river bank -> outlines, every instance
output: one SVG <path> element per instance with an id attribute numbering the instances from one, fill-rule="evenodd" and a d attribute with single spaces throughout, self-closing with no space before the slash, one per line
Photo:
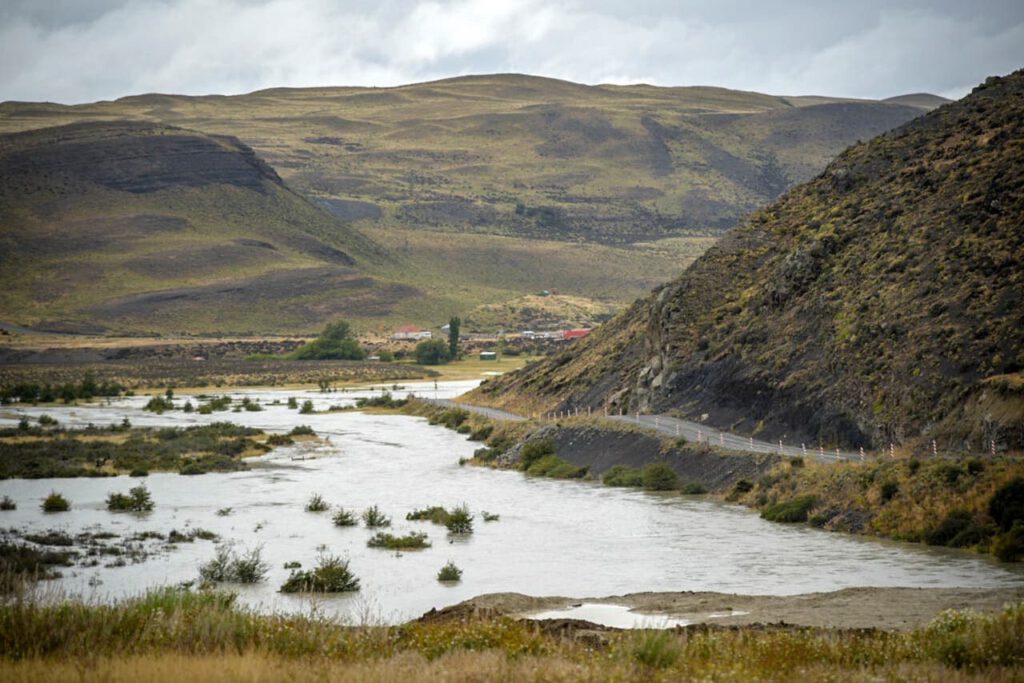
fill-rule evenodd
<path id="1" fill-rule="evenodd" d="M 757 510 L 770 521 L 811 526 L 832 531 L 974 550 L 1012 563 L 1024 556 L 1024 458 L 1014 454 L 969 457 L 893 458 L 825 464 L 799 458 L 733 452 L 706 444 L 662 437 L 632 425 L 595 418 L 568 418 L 557 423 L 505 422 L 452 407 L 413 404 L 409 410 L 485 443 L 471 463 L 504 469 L 518 469 L 537 476 L 602 481 L 605 485 L 712 494 L 722 501 L 737 502 Z"/>

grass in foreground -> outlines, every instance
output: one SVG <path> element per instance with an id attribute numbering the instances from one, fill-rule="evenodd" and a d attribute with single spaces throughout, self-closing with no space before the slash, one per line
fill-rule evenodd
<path id="1" fill-rule="evenodd" d="M 107 680 L 169 679 L 180 680 L 530 680 L 836 680 L 1017 680 L 1024 672 L 1024 606 L 1009 606 L 1000 613 L 946 612 L 926 627 L 903 633 L 876 631 L 826 631 L 800 628 L 734 629 L 703 627 L 673 631 L 608 632 L 589 640 L 568 638 L 537 624 L 501 618 L 474 618 L 410 623 L 399 626 L 342 626 L 314 612 L 311 616 L 260 615 L 237 607 L 231 594 L 163 589 L 115 605 L 47 604 L 21 595 L 0 604 L 0 677 L 4 680 L 63 680 L 83 677 Z"/>

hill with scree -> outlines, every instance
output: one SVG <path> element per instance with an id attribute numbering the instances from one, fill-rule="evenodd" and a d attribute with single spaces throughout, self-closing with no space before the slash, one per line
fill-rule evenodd
<path id="1" fill-rule="evenodd" d="M 554 358 L 482 386 L 475 400 L 528 410 L 610 406 L 611 410 L 674 411 L 719 427 L 766 436 L 857 447 L 936 439 L 946 448 L 1022 448 L 1024 431 L 1024 230 L 1024 71 L 988 80 L 966 97 L 841 154 L 820 176 L 798 187 L 733 230 L 674 280 Z"/>
<path id="2" fill-rule="evenodd" d="M 22 325 L 127 332 L 313 332 L 329 316 L 343 313 L 365 330 L 385 332 L 403 321 L 430 325 L 457 313 L 481 320 L 485 327 L 516 325 L 517 315 L 495 317 L 493 307 L 545 290 L 558 290 L 592 311 L 617 309 L 677 274 L 745 213 L 768 202 L 787 187 L 818 172 L 842 147 L 907 121 L 935 104 L 926 97 L 896 103 L 816 97 L 779 97 L 707 87 L 589 86 L 525 75 L 465 77 L 394 88 L 273 89 L 240 96 L 143 95 L 84 105 L 9 102 L 0 104 L 0 133 L 16 133 L 4 138 L 2 239 L 16 248 L 7 259 L 18 271 L 3 278 L 0 319 Z M 387 250 L 389 258 L 375 258 L 362 233 Z M 565 317 L 558 311 L 541 311 L 537 319 Z M 51 170 L 67 163 L 75 178 Z M 85 125 L 47 134 L 41 128 Z"/>
<path id="3" fill-rule="evenodd" d="M 0 295 L 0 311 L 45 328 L 72 331 L 102 331 L 109 328 L 258 330 L 317 324 L 330 315 L 386 315 L 395 303 L 418 293 L 413 288 L 369 278 L 359 264 L 385 261 L 384 250 L 288 189 L 274 171 L 238 140 L 153 124 L 121 122 L 72 124 L 0 137 L 0 232 L 4 286 Z M 311 302 L 312 290 L 326 296 Z"/>

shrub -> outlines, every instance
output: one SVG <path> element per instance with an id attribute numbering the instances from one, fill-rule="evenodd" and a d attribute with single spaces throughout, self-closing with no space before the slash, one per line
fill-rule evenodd
<path id="1" fill-rule="evenodd" d="M 460 580 L 463 572 L 451 561 L 450 561 L 440 569 L 437 575 L 437 580 L 441 582 L 456 582 Z"/>
<path id="2" fill-rule="evenodd" d="M 106 502 L 108 510 L 113 511 L 147 512 L 152 510 L 154 506 L 150 493 L 144 484 L 130 489 L 128 494 L 114 493 L 109 494 Z"/>
<path id="3" fill-rule="evenodd" d="M 642 471 L 643 489 L 660 491 L 677 489 L 678 485 L 678 478 L 675 472 L 665 463 L 652 463 L 645 466 Z"/>
<path id="4" fill-rule="evenodd" d="M 283 568 L 286 569 L 298 569 L 302 567 L 301 562 L 297 561 L 291 561 L 284 563 Z"/>
<path id="5" fill-rule="evenodd" d="M 298 405 L 296 397 L 289 397 L 287 401 L 287 407 L 290 409 L 297 409 Z"/>
<path id="6" fill-rule="evenodd" d="M 1024 554 L 1024 522 L 1017 521 L 1009 530 L 996 536 L 993 540 L 991 551 L 993 555 L 1001 561 L 1008 562 L 1014 562 L 1020 559 Z"/>
<path id="7" fill-rule="evenodd" d="M 916 459 L 910 459 L 907 463 L 908 473 L 912 476 L 916 474 L 919 470 L 921 465 L 920 461 Z"/>
<path id="8" fill-rule="evenodd" d="M 206 468 L 201 464 L 197 462 L 191 462 L 179 469 L 179 474 L 188 476 L 201 475 L 206 474 L 207 472 Z"/>
<path id="9" fill-rule="evenodd" d="M 130 477 L 148 477 L 149 472 L 146 468 L 136 467 L 131 470 L 129 474 Z"/>
<path id="10" fill-rule="evenodd" d="M 70 510 L 70 503 L 62 494 L 52 491 L 44 500 L 41 507 L 44 512 L 61 512 Z"/>
<path id="11" fill-rule="evenodd" d="M 362 512 L 362 519 L 366 527 L 370 528 L 387 527 L 391 527 L 391 521 L 375 504 Z"/>
<path id="12" fill-rule="evenodd" d="M 162 414 L 163 412 L 173 410 L 174 408 L 173 402 L 169 399 L 158 396 L 153 396 L 143 408 L 143 410 L 156 413 L 157 414 Z"/>
<path id="13" fill-rule="evenodd" d="M 310 414 L 314 413 L 314 406 L 312 400 L 305 400 L 299 410 L 300 414 Z"/>
<path id="14" fill-rule="evenodd" d="M 899 484 L 895 481 L 887 481 L 882 484 L 880 491 L 881 501 L 887 502 L 893 499 L 899 491 Z"/>
<path id="15" fill-rule="evenodd" d="M 42 426 L 55 426 L 59 424 L 57 420 L 49 415 L 44 414 L 39 416 L 38 423 Z"/>
<path id="16" fill-rule="evenodd" d="M 603 484 L 607 486 L 620 487 L 637 487 L 642 486 L 643 482 L 642 474 L 640 470 L 623 465 L 615 465 L 605 472 L 602 478 Z"/>
<path id="17" fill-rule="evenodd" d="M 316 432 L 310 426 L 306 425 L 296 425 L 288 434 L 288 436 L 315 436 Z"/>
<path id="18" fill-rule="evenodd" d="M 473 515 L 471 514 L 467 505 L 463 503 L 452 510 L 449 514 L 445 525 L 449 532 L 460 534 L 470 534 L 473 530 Z"/>
<path id="19" fill-rule="evenodd" d="M 805 495 L 766 506 L 761 512 L 761 517 L 769 521 L 785 523 L 795 523 L 807 521 L 809 512 L 816 502 L 815 496 L 810 495 Z"/>
<path id="20" fill-rule="evenodd" d="M 258 583 L 264 580 L 269 569 L 269 565 L 262 560 L 262 549 L 259 545 L 239 555 L 227 545 L 222 545 L 217 548 L 212 559 L 200 566 L 199 572 L 201 580 L 207 583 L 232 582 L 249 584 Z"/>
<path id="21" fill-rule="evenodd" d="M 557 479 L 568 479 L 581 478 L 585 477 L 588 472 L 588 468 L 584 466 L 578 466 L 567 462 L 556 455 L 548 455 L 535 462 L 526 470 L 528 475 L 539 476 L 544 476 Z"/>
<path id="22" fill-rule="evenodd" d="M 10 496 L 4 495 L 2 499 L 0 499 L 0 511 L 8 511 L 15 510 L 17 507 L 16 503 Z"/>
<path id="23" fill-rule="evenodd" d="M 679 659 L 682 653 L 682 648 L 678 639 L 670 632 L 666 630 L 644 630 L 639 632 L 632 637 L 631 650 L 632 657 L 640 664 L 655 669 L 667 668 L 673 666 Z"/>
<path id="24" fill-rule="evenodd" d="M 984 472 L 985 464 L 981 459 L 975 458 L 970 458 L 965 463 L 965 468 L 968 474 L 975 476 Z"/>
<path id="25" fill-rule="evenodd" d="M 421 532 L 412 532 L 404 536 L 397 536 L 384 532 L 378 532 L 368 540 L 367 546 L 374 548 L 383 548 L 394 550 L 423 549 L 431 546 L 426 534 Z"/>
<path id="26" fill-rule="evenodd" d="M 535 463 L 542 458 L 556 453 L 553 442 L 549 439 L 537 439 L 525 443 L 522 447 L 520 457 L 520 469 L 526 470 Z"/>
<path id="27" fill-rule="evenodd" d="M 680 487 L 681 493 L 688 495 L 700 495 L 708 493 L 708 489 L 704 485 L 699 482 L 687 482 Z"/>
<path id="28" fill-rule="evenodd" d="M 327 511 L 330 507 L 329 505 L 320 494 L 314 493 L 307 502 L 305 509 L 308 512 L 322 512 Z"/>
<path id="29" fill-rule="evenodd" d="M 1007 531 L 1011 529 L 1017 521 L 1024 522 L 1024 478 L 1018 477 L 1005 484 L 996 491 L 989 500 L 988 509 L 990 515 L 1000 529 Z"/>
<path id="30" fill-rule="evenodd" d="M 279 590 L 283 593 L 314 592 L 330 593 L 359 591 L 359 579 L 354 575 L 349 566 L 349 561 L 336 556 L 322 555 L 314 569 L 303 571 L 293 571 Z"/>
<path id="31" fill-rule="evenodd" d="M 754 487 L 753 483 L 748 480 L 744 479 L 739 479 L 734 485 L 732 491 L 737 494 L 741 495 L 752 491 Z"/>
<path id="32" fill-rule="evenodd" d="M 278 434 L 271 434 L 268 438 L 266 443 L 270 446 L 286 446 L 294 444 L 294 440 L 288 435 Z"/>
<path id="33" fill-rule="evenodd" d="M 406 515 L 406 521 L 430 521 L 435 524 L 446 525 L 449 519 L 449 513 L 444 507 L 438 506 L 432 506 L 426 508 L 414 510 Z"/>
<path id="34" fill-rule="evenodd" d="M 290 354 L 288 358 L 295 360 L 363 360 L 367 354 L 354 337 L 349 324 L 345 321 L 340 320 L 327 325 L 324 330 L 315 340 L 307 343 Z"/>
<path id="35" fill-rule="evenodd" d="M 500 515 L 495 513 L 490 513 L 487 511 L 482 511 L 482 517 L 484 522 L 492 522 L 500 520 Z"/>
<path id="36" fill-rule="evenodd" d="M 423 365 L 434 365 L 446 363 L 450 360 L 448 345 L 442 340 L 438 339 L 434 340 L 425 340 L 419 343 L 415 348 L 414 353 L 417 363 Z"/>
<path id="37" fill-rule="evenodd" d="M 359 523 L 356 514 L 343 508 L 338 508 L 332 517 L 333 525 L 341 527 L 355 526 Z"/>
<path id="38" fill-rule="evenodd" d="M 925 542 L 929 545 L 942 546 L 951 545 L 953 540 L 968 530 L 973 525 L 973 515 L 966 509 L 955 509 L 950 511 L 940 524 L 925 534 Z"/>

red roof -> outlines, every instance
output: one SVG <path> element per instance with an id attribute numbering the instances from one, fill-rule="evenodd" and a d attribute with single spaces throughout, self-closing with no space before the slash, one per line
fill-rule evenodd
<path id="1" fill-rule="evenodd" d="M 571 339 L 580 338 L 588 335 L 590 331 L 589 329 L 573 329 L 571 330 L 564 330 L 562 334 L 563 339 Z"/>

